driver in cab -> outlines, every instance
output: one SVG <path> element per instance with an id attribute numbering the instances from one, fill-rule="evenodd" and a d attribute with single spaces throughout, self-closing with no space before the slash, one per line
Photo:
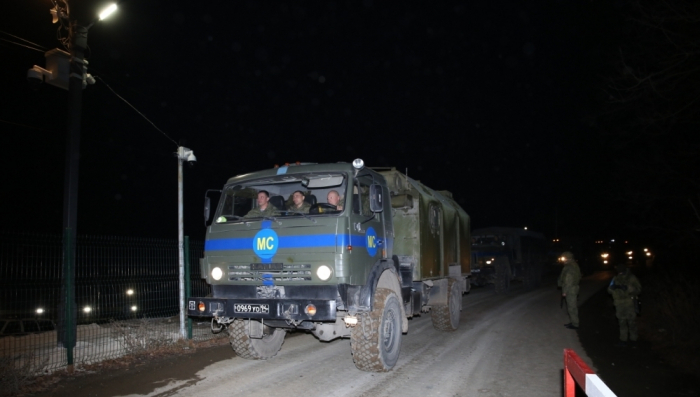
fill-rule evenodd
<path id="1" fill-rule="evenodd" d="M 341 199 L 339 194 L 336 190 L 332 190 L 328 193 L 327 197 L 327 201 L 329 205 L 335 206 L 337 210 L 342 211 L 344 202 Z"/>
<path id="2" fill-rule="evenodd" d="M 272 216 L 276 213 L 274 206 L 269 203 L 269 193 L 265 190 L 260 190 L 257 195 L 257 208 L 254 208 L 245 215 L 244 218 L 264 217 L 268 216 Z"/>

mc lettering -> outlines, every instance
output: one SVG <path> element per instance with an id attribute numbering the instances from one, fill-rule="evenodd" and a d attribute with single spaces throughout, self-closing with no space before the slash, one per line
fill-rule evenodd
<path id="1" fill-rule="evenodd" d="M 268 250 L 272 250 L 274 247 L 273 243 L 274 241 L 274 237 L 270 236 L 271 237 L 258 237 L 256 242 L 257 244 L 257 250 L 264 251 Z"/>

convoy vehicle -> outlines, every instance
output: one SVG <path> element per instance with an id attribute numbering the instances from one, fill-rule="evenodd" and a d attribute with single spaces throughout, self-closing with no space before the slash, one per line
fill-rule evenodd
<path id="1" fill-rule="evenodd" d="M 548 248 L 547 242 L 542 234 L 521 228 L 497 227 L 472 230 L 472 284 L 479 286 L 493 283 L 495 292 L 500 293 L 509 290 L 511 281 L 516 280 L 522 281 L 525 286 L 530 288 L 538 286 L 541 281 L 542 272 L 546 265 Z"/>
<path id="2" fill-rule="evenodd" d="M 452 331 L 458 328 L 463 294 L 469 290 L 470 260 L 470 218 L 448 192 L 433 190 L 393 168 L 368 169 L 360 158 L 351 163 L 289 165 L 233 177 L 224 186 L 213 221 L 207 226 L 204 256 L 200 261 L 201 275 L 211 287 L 211 296 L 187 298 L 188 316 L 212 317 L 212 330 L 227 329 L 232 347 L 239 356 L 250 359 L 268 359 L 276 355 L 283 343 L 286 332 L 294 329 L 311 331 L 321 342 L 350 337 L 354 364 L 361 370 L 379 372 L 391 370 L 399 358 L 402 334 L 408 331 L 409 318 L 429 311 L 434 327 L 443 331 Z M 256 198 L 264 190 L 269 196 L 269 202 L 276 207 L 274 215 L 251 217 L 247 214 L 257 205 Z M 310 205 L 309 214 L 289 210 L 290 197 L 296 191 L 301 191 Z M 324 202 L 331 190 L 343 197 L 337 206 Z M 205 220 L 209 221 L 209 199 L 205 197 Z"/>

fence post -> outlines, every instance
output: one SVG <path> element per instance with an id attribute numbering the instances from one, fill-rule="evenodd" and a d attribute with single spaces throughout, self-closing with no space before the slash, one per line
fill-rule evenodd
<path id="1" fill-rule="evenodd" d="M 184 246 L 185 268 L 185 303 L 187 306 L 187 302 L 191 295 L 190 265 L 189 244 L 189 236 L 184 236 Z M 187 339 L 192 339 L 192 320 L 188 315 L 187 320 Z"/>
<path id="2" fill-rule="evenodd" d="M 77 336 L 76 319 L 77 316 L 75 302 L 75 250 L 76 242 L 75 231 L 68 227 L 63 231 L 63 277 L 61 310 L 59 310 L 59 321 L 60 325 L 57 333 L 58 339 L 58 345 L 66 349 L 66 354 L 68 369 L 71 372 L 74 364 L 73 349 L 76 343 Z"/>

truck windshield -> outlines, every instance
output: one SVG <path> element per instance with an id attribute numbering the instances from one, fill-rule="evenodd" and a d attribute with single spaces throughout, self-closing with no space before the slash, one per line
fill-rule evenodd
<path id="1" fill-rule="evenodd" d="M 336 216 L 344 211 L 344 198 L 346 193 L 347 177 L 343 174 L 315 174 L 286 174 L 262 179 L 252 180 L 225 186 L 220 204 L 217 210 L 216 223 L 238 222 L 270 217 Z M 262 198 L 258 198 L 262 192 Z"/>
<path id="2" fill-rule="evenodd" d="M 476 247 L 481 246 L 506 246 L 506 240 L 504 236 L 496 235 L 486 235 L 484 236 L 472 236 L 472 246 Z"/>

